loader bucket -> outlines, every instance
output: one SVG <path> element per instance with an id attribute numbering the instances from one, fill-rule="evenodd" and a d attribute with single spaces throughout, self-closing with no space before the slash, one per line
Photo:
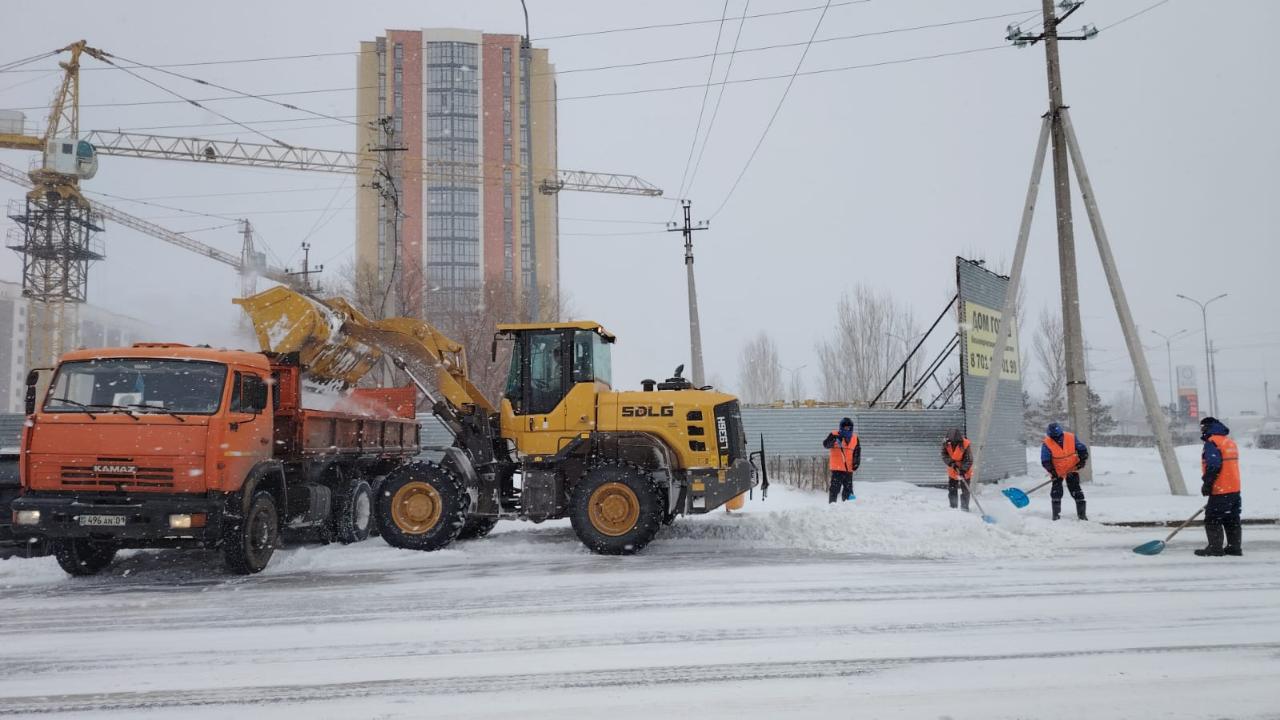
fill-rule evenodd
<path id="1" fill-rule="evenodd" d="M 297 352 L 308 372 L 314 379 L 336 381 L 352 386 L 368 372 L 381 357 L 381 353 L 344 332 L 343 325 L 353 318 L 360 322 L 368 322 L 353 308 L 339 299 L 321 302 L 281 286 L 277 286 L 247 298 L 233 300 L 244 309 L 253 324 L 261 349 L 266 352 L 286 353 Z"/>

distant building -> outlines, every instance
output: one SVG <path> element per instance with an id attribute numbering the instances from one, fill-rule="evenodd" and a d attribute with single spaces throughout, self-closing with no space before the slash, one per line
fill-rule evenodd
<path id="1" fill-rule="evenodd" d="M 30 339 L 29 321 L 30 315 L 29 301 L 22 296 L 22 289 L 19 283 L 0 281 L 0 412 L 22 412 L 27 371 L 27 344 Z M 83 304 L 78 307 L 78 326 L 76 336 L 68 343 L 68 347 L 116 347 L 129 345 L 135 342 L 155 339 L 154 328 L 141 320 L 108 311 L 92 305 Z"/>
<path id="2" fill-rule="evenodd" d="M 455 29 L 388 30 L 386 35 L 361 44 L 358 63 L 357 144 L 363 169 L 359 177 L 356 256 L 359 270 L 382 286 L 394 275 L 402 282 L 397 313 L 419 310 L 435 316 L 476 307 L 486 285 L 517 294 L 532 317 L 555 311 L 559 290 L 557 196 L 539 193 L 539 183 L 557 169 L 556 92 L 554 68 L 545 49 L 521 48 L 521 37 Z M 399 193 L 401 220 L 397 244 L 393 211 L 374 186 L 387 184 L 374 169 L 384 162 Z"/>

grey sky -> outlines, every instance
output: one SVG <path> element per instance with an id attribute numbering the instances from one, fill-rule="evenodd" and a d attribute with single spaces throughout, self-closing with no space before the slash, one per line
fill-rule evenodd
<path id="1" fill-rule="evenodd" d="M 826 334 L 841 290 L 859 281 L 896 292 L 927 323 L 953 291 L 955 254 L 984 256 L 999 266 L 1010 257 L 1046 90 L 1040 46 L 799 77 L 746 178 L 695 243 L 708 374 L 735 384 L 738 350 L 750 335 L 765 329 L 780 342 L 783 365 L 804 365 L 811 390 L 817 386 L 813 343 Z M 1065 91 L 1144 341 L 1159 342 L 1149 331 L 1197 330 L 1175 344 L 1175 363 L 1203 365 L 1198 310 L 1173 296 L 1232 294 L 1212 309 L 1223 411 L 1261 410 L 1264 371 L 1280 392 L 1280 269 L 1275 83 L 1280 54 L 1267 30 L 1280 18 L 1280 5 L 1266 0 L 1173 0 L 1090 41 L 1064 46 Z M 81 39 L 126 58 L 151 64 L 349 51 L 388 28 L 453 27 L 521 33 L 518 1 L 484 2 L 67 2 L 21 2 L 6 3 L 0 62 L 22 58 Z M 558 68 L 560 166 L 638 174 L 677 195 L 703 89 L 572 100 L 581 95 L 703 83 L 708 59 L 617 70 L 569 73 L 574 69 L 711 52 L 718 24 L 542 41 Z M 577 314 L 599 320 L 621 337 L 614 357 L 618 384 L 632 386 L 688 360 L 680 239 L 657 225 L 582 220 L 665 222 L 675 202 L 567 193 L 560 198 L 562 279 Z M 297 265 L 296 245 L 312 230 L 313 259 L 335 268 L 351 256 L 354 231 L 353 179 L 335 175 L 102 158 L 100 172 L 85 188 L 130 198 L 183 195 L 153 202 L 230 217 L 249 216 L 277 255 Z M 234 327 L 237 278 L 230 270 L 119 227 L 108 227 L 108 259 L 91 270 L 90 301 L 157 322 L 183 341 L 226 341 Z M 706 218 L 720 205 L 772 112 L 786 80 L 729 84 L 691 193 L 696 218 Z M 814 70 L 1002 45 L 1007 19 L 814 45 L 803 68 Z M 632 3 L 530 0 L 533 37 L 721 16 L 719 0 Z M 817 38 L 1038 9 L 1038 0 L 876 0 L 830 8 Z M 1128 390 L 1131 372 L 1082 208 L 1077 208 L 1082 310 L 1094 371 L 1090 381 L 1107 398 Z M 91 107 L 95 104 L 172 99 L 117 70 L 84 72 L 82 129 L 222 123 L 208 112 L 181 105 Z M 355 87 L 355 55 L 296 61 L 202 66 L 177 70 L 246 91 L 267 92 Z M 1043 195 L 1033 233 L 1027 275 L 1031 315 L 1058 299 L 1051 198 Z M 817 11 L 746 21 L 739 49 L 808 39 Z M 315 118 L 261 127 L 293 144 L 350 149 L 356 136 L 352 127 Z M 47 105 L 58 76 L 0 72 L 0 108 Z M 732 78 L 787 74 L 801 52 L 795 47 L 736 55 Z M 1091 0 L 1067 23 L 1107 25 L 1149 5 L 1152 0 Z M 102 197 L 106 202 L 179 231 L 226 222 Z M 354 90 L 283 98 L 304 107 L 337 115 L 354 115 Z M 244 121 L 305 117 L 259 101 L 218 103 L 219 110 Z M 232 126 L 141 129 L 145 132 L 259 140 Z M 232 252 L 240 241 L 233 227 L 195 235 Z M 753 0 L 752 13 L 821 4 L 811 0 Z M 1148 353 L 1162 399 L 1168 387 L 1163 345 Z M 190 97 L 221 95 L 170 77 L 162 82 Z M 0 255 L 0 279 L 18 280 L 17 256 Z M 0 150 L 0 162 L 26 168 L 26 154 Z M 0 201 L 21 198 L 20 190 L 0 184 Z M 723 27 L 722 46 L 732 45 L 738 22 Z M 729 0 L 729 17 L 741 14 L 744 0 Z"/>

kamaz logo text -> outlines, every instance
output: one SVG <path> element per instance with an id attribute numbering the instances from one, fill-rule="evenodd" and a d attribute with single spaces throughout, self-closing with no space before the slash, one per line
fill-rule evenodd
<path id="1" fill-rule="evenodd" d="M 645 406 L 622 406 L 621 411 L 622 417 L 673 417 L 675 408 L 672 406 L 653 407 Z"/>
<path id="2" fill-rule="evenodd" d="M 135 474 L 137 471 L 137 466 L 131 465 L 93 465 L 93 472 L 101 474 Z"/>

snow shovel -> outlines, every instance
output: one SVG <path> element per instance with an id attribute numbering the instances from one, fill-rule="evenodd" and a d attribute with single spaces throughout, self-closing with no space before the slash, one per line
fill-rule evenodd
<path id="1" fill-rule="evenodd" d="M 1001 491 L 1010 501 L 1016 508 L 1024 508 L 1028 506 L 1030 501 L 1028 496 L 1048 484 L 1052 482 L 1052 478 L 1042 483 L 1027 491 L 1024 491 L 1018 488 L 1007 488 Z"/>
<path id="2" fill-rule="evenodd" d="M 988 524 L 996 524 L 996 518 L 986 513 L 968 479 L 962 477 L 961 480 L 965 485 L 969 492 L 969 494 L 981 514 L 982 520 Z"/>
<path id="3" fill-rule="evenodd" d="M 1133 548 L 1133 552 L 1144 555 L 1156 555 L 1161 553 L 1171 539 L 1204 512 L 1207 506 L 1201 508 L 1194 514 L 1174 530 L 1163 540 L 1153 540 Z"/>

